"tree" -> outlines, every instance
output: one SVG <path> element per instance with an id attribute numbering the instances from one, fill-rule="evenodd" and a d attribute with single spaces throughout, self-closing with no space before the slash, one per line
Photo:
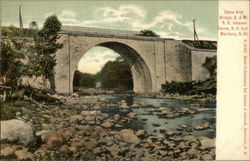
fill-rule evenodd
<path id="1" fill-rule="evenodd" d="M 96 79 L 95 75 L 87 73 L 83 73 L 78 70 L 76 70 L 75 73 L 73 82 L 74 86 L 78 87 L 82 87 L 93 88 L 96 86 Z"/>
<path id="2" fill-rule="evenodd" d="M 37 31 L 34 37 L 35 44 L 34 49 L 35 53 L 31 59 L 31 61 L 33 61 L 32 65 L 33 71 L 34 69 L 36 75 L 41 75 L 45 76 L 45 78 L 49 79 L 51 84 L 52 88 L 54 88 L 54 73 L 53 69 L 56 64 L 55 55 L 55 54 L 57 50 L 62 48 L 63 44 L 57 42 L 57 41 L 60 37 L 57 33 L 61 31 L 61 28 L 62 24 L 61 23 L 55 15 L 48 17 L 45 22 L 42 29 Z"/>
<path id="3" fill-rule="evenodd" d="M 161 37 L 154 32 L 155 31 L 149 30 L 142 30 L 142 32 L 141 30 L 139 34 L 136 35 L 139 36 L 152 37 Z"/>
<path id="4" fill-rule="evenodd" d="M 24 44 L 20 42 L 16 42 L 15 40 L 11 40 L 11 42 L 9 41 L 1 41 L 0 70 L 0 92 L 3 96 L 2 100 L 5 101 L 10 97 L 12 96 L 13 92 L 17 91 L 19 87 L 18 85 L 18 81 L 19 79 L 22 75 L 26 75 L 27 71 L 27 65 L 23 64 L 21 60 L 24 59 L 24 54 L 25 54 L 21 48 L 25 45 Z"/>
<path id="5" fill-rule="evenodd" d="M 115 61 L 111 61 L 107 62 L 101 70 L 99 74 L 98 75 L 100 76 L 98 76 L 101 81 L 101 84 L 102 88 L 112 89 L 113 88 L 120 89 L 124 91 L 133 89 L 133 81 L 131 72 L 129 66 L 125 60 L 124 60 L 120 57 L 118 57 Z"/>
<path id="6" fill-rule="evenodd" d="M 211 57 L 206 57 L 205 63 L 201 65 L 204 67 L 209 71 L 211 79 L 215 80 L 216 82 L 217 70 L 217 57 L 215 56 Z"/>
<path id="7" fill-rule="evenodd" d="M 29 28 L 35 30 L 39 29 L 38 28 L 38 25 L 36 21 L 31 21 L 29 25 Z"/>

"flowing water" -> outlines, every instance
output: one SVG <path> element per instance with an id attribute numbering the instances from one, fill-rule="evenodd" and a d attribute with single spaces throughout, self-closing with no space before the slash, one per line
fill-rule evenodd
<path id="1" fill-rule="evenodd" d="M 181 125 L 185 125 L 192 128 L 201 125 L 205 122 L 209 122 L 212 127 L 201 131 L 197 131 L 193 130 L 192 132 L 187 132 L 181 131 L 182 135 L 188 135 L 190 134 L 196 136 L 206 136 L 210 138 L 215 138 L 216 116 L 216 102 L 201 103 L 193 104 L 185 100 L 175 99 L 164 99 L 148 98 L 144 98 L 133 96 L 110 96 L 107 95 L 103 96 L 86 96 L 88 97 L 101 98 L 115 100 L 125 100 L 128 105 L 139 104 L 143 105 L 143 108 L 122 109 L 118 108 L 107 108 L 101 109 L 105 112 L 112 114 L 126 114 L 129 112 L 133 112 L 137 113 L 137 120 L 132 121 L 132 123 L 126 126 L 134 130 L 143 129 L 150 134 L 161 136 L 164 136 L 164 134 L 160 132 L 160 129 L 166 131 L 163 133 L 173 132 L 177 132 L 176 128 Z M 154 111 L 155 107 L 159 107 L 164 106 L 174 109 L 185 107 L 192 108 L 202 108 L 207 110 L 197 114 L 186 116 L 179 117 L 175 118 L 162 118 L 157 115 L 157 111 Z M 156 127 L 151 124 L 160 124 Z M 151 114 L 146 114 L 149 113 Z"/>

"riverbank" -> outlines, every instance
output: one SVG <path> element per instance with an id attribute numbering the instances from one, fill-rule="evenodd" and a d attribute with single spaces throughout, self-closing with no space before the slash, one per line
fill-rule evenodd
<path id="1" fill-rule="evenodd" d="M 97 95 L 122 95 L 135 96 L 145 98 L 150 98 L 169 99 L 177 99 L 193 101 L 206 102 L 212 101 L 216 101 L 216 95 L 210 94 L 205 94 L 205 93 L 198 95 L 199 94 L 191 95 L 186 95 L 174 94 L 162 93 L 162 92 L 150 94 L 136 94 L 130 91 L 125 92 L 121 93 L 116 93 L 116 92 L 112 90 L 108 90 L 96 88 L 80 88 L 82 89 L 78 89 L 77 93 L 80 95 L 88 96 Z"/>
<path id="2" fill-rule="evenodd" d="M 204 160 L 215 159 L 215 138 L 210 138 L 206 136 L 198 136 L 192 135 L 191 130 L 197 132 L 213 128 L 215 126 L 207 121 L 201 122 L 199 126 L 193 127 L 184 124 L 182 125 L 175 124 L 175 131 L 166 131 L 168 124 L 163 125 L 155 123 L 151 123 L 163 136 L 154 135 L 147 130 L 128 126 L 137 122 L 145 123 L 149 121 L 146 116 L 158 115 L 163 119 L 168 119 L 172 120 L 189 117 L 191 118 L 206 112 L 206 109 L 200 108 L 186 108 L 173 109 L 169 107 L 152 107 L 140 104 L 129 104 L 124 100 L 120 100 L 100 98 L 86 97 L 75 94 L 71 96 L 65 96 L 53 95 L 63 104 L 53 105 L 45 102 L 41 103 L 32 102 L 28 100 L 24 107 L 20 106 L 20 111 L 16 112 L 16 120 L 10 120 L 1 123 L 1 137 L 3 129 L 9 131 L 4 135 L 5 141 L 1 146 L 1 160 L 25 159 L 38 160 L 182 160 L 197 159 Z M 35 135 L 27 132 L 32 126 Z M 16 121 L 14 129 L 7 126 Z M 19 125 L 28 128 L 18 128 L 18 120 L 23 123 Z M 138 114 L 137 110 L 144 110 L 144 115 Z M 5 136 L 9 133 L 11 136 Z"/>

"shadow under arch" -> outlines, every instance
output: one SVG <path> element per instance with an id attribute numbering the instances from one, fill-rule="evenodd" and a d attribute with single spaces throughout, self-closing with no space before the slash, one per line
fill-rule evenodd
<path id="1" fill-rule="evenodd" d="M 121 42 L 107 41 L 109 42 L 104 42 L 97 44 L 90 48 L 90 49 L 97 46 L 105 47 L 115 51 L 117 53 L 124 59 L 126 60 L 130 68 L 133 79 L 133 91 L 136 93 L 152 93 L 152 84 L 151 75 L 148 67 L 143 59 L 139 54 L 139 53 L 132 48 L 126 44 L 120 43 Z M 84 55 L 86 52 L 83 54 Z"/>

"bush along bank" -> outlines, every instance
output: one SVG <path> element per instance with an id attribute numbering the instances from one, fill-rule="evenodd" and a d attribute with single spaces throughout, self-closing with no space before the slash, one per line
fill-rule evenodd
<path id="1" fill-rule="evenodd" d="M 176 81 L 170 82 L 166 82 L 166 83 L 162 85 L 162 93 L 174 94 L 187 95 L 205 94 L 209 94 L 216 95 L 216 82 L 213 80 L 215 79 L 208 79 L 204 81 L 199 81 L 181 82 L 174 82 Z"/>

